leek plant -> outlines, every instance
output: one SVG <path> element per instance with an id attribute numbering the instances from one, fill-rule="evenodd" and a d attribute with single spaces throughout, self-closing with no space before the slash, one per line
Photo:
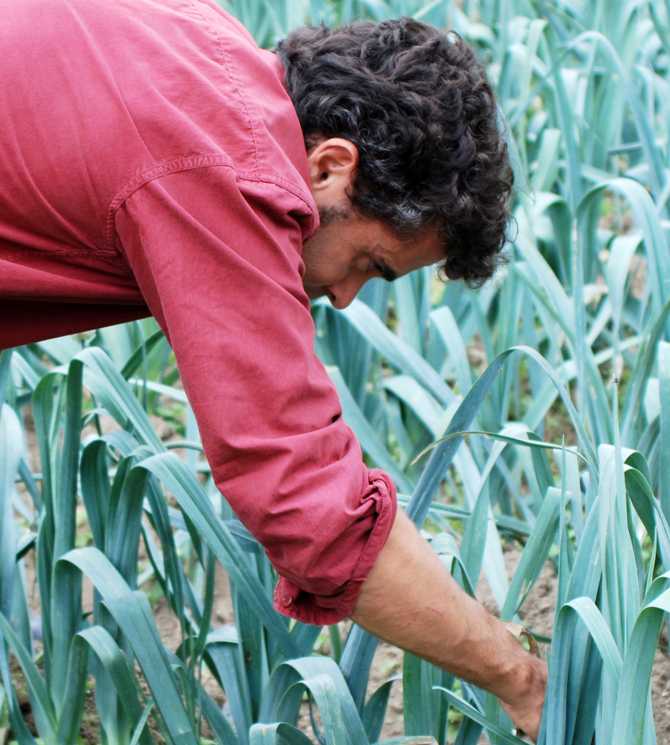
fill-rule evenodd
<path id="1" fill-rule="evenodd" d="M 656 743 L 649 686 L 660 630 L 670 602 L 670 368 L 669 135 L 670 4 L 659 2 L 493 0 L 364 0 L 259 2 L 232 0 L 225 5 L 268 47 L 298 24 L 410 15 L 459 33 L 476 46 L 498 91 L 519 186 L 508 265 L 479 292 L 452 282 L 442 287 L 426 269 L 389 284 L 373 279 L 349 308 L 339 312 L 320 300 L 313 304 L 317 350 L 340 394 L 345 418 L 359 437 L 366 459 L 394 477 L 404 510 L 427 535 L 453 577 L 473 596 L 483 573 L 504 620 L 521 621 L 524 604 L 547 561 L 553 562 L 558 586 L 547 698 L 540 741 L 549 745 Z M 19 745 L 36 742 L 22 719 L 9 651 L 22 669 L 39 738 L 57 744 L 77 742 L 89 675 L 93 677 L 103 744 L 151 743 L 150 718 L 168 743 L 199 743 L 205 721 L 216 742 L 226 745 L 305 745 L 309 736 L 296 726 L 303 697 L 310 700 L 314 738 L 322 745 L 366 745 L 379 741 L 393 678 L 366 696 L 376 640 L 354 625 L 339 654 L 339 631 L 331 630 L 333 658 L 311 654 L 321 629 L 289 621 L 272 610 L 273 571 L 262 550 L 215 489 L 166 341 L 152 320 L 98 332 L 89 339 L 60 339 L 3 352 L 0 358 L 0 546 L 0 671 L 11 727 Z M 483 733 L 492 743 L 520 743 L 494 698 L 414 657 L 405 654 L 403 678 L 405 742 L 474 745 Z M 159 585 L 180 625 L 181 642 L 174 651 L 162 644 L 144 588 L 149 579 Z M 185 440 L 165 446 L 150 423 L 160 396 L 186 407 Z M 217 561 L 230 576 L 236 624 L 215 628 L 212 618 Z M 22 428 L 26 406 L 32 410 L 39 449 L 39 468 L 26 456 Z M 501 537 L 524 549 L 511 582 L 505 571 Z M 205 666 L 226 694 L 226 714 L 201 685 Z M 40 618 L 30 615 L 26 559 L 36 570 Z M 85 510 L 94 545 L 77 548 L 77 514 Z M 82 575 L 96 588 L 92 609 L 82 604 Z M 121 428 L 105 434 L 99 424 L 104 413 Z M 455 735 L 448 725 L 452 708 L 463 715 Z M 138 571 L 139 542 L 143 542 L 150 565 Z"/>

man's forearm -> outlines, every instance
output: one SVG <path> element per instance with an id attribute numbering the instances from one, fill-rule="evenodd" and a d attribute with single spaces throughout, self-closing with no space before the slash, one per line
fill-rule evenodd
<path id="1" fill-rule="evenodd" d="M 538 734 L 547 676 L 546 665 L 523 649 L 501 623 L 461 589 L 408 518 L 400 510 L 386 544 L 363 586 L 358 602 L 351 617 L 356 623 L 377 636 L 495 694 L 517 725 L 535 739 Z"/>

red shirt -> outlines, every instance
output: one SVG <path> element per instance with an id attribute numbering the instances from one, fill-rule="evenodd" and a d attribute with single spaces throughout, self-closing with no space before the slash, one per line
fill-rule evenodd
<path id="1" fill-rule="evenodd" d="M 357 440 L 342 419 L 338 395 L 313 351 L 314 330 L 308 299 L 302 287 L 301 245 L 318 228 L 318 215 L 310 191 L 302 133 L 275 55 L 259 50 L 245 29 L 210 0 L 2 0 L 0 101 L 0 349 L 154 314 L 172 345 L 215 481 L 241 520 L 260 541 L 281 577 L 274 598 L 278 610 L 317 625 L 339 621 L 353 610 L 362 583 L 385 542 L 396 512 L 395 489 L 388 475 L 365 468 Z"/>

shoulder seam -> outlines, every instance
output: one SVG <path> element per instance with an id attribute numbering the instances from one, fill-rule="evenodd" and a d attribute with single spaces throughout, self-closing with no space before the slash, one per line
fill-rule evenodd
<path id="1" fill-rule="evenodd" d="M 234 83 L 238 96 L 244 107 L 252 137 L 254 148 L 254 156 L 256 164 L 256 169 L 260 170 L 259 145 L 259 141 L 254 121 L 247 96 L 245 96 L 237 76 L 233 68 L 230 57 L 225 50 L 222 35 L 208 17 L 203 13 L 194 0 L 190 0 L 190 3 L 193 8 L 210 28 L 218 43 L 222 62 L 226 69 L 230 78 Z"/>

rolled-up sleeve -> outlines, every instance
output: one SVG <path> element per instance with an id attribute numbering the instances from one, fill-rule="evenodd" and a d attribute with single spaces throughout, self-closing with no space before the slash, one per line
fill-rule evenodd
<path id="1" fill-rule="evenodd" d="M 148 305 L 172 345 L 186 392 L 195 414 L 215 482 L 237 515 L 262 545 L 280 577 L 275 594 L 275 607 L 282 613 L 312 624 L 331 624 L 348 617 L 355 605 L 361 586 L 388 537 L 397 510 L 394 484 L 384 472 L 366 469 L 357 439 L 343 420 L 338 394 L 313 350 L 314 327 L 302 282 L 302 223 L 309 218 L 309 207 L 296 193 L 278 184 L 242 178 L 229 166 L 206 166 L 178 171 L 152 179 L 130 194 L 116 211 L 116 237 Z"/>

